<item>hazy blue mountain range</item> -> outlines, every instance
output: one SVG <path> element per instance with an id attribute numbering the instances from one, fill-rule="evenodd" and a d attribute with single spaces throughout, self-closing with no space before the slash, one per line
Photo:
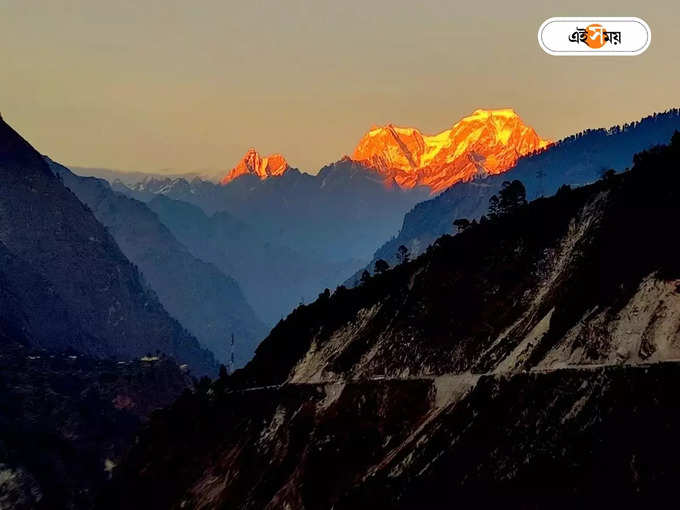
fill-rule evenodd
<path id="1" fill-rule="evenodd" d="M 404 212 L 428 195 L 428 189 L 404 190 L 385 181 L 381 175 L 348 159 L 344 159 L 320 169 L 317 175 L 306 174 L 291 168 L 281 176 L 262 180 L 252 175 L 244 175 L 226 185 L 220 185 L 198 179 L 148 179 L 127 190 L 118 182 L 114 188 L 146 201 L 158 194 L 197 205 L 210 215 L 216 212 L 226 212 L 246 223 L 270 242 L 281 244 L 330 260 L 360 259 L 370 255 L 377 239 L 395 231 Z"/>
<path id="2" fill-rule="evenodd" d="M 258 342 L 266 335 L 267 330 L 246 301 L 237 282 L 220 271 L 216 267 L 193 256 L 185 246 L 177 240 L 146 204 L 114 191 L 105 180 L 92 177 L 79 177 L 63 166 L 50 161 L 51 167 L 61 178 L 66 186 L 84 203 L 90 208 L 98 220 L 107 228 L 129 260 L 139 267 L 145 279 L 154 291 L 165 308 L 223 363 L 229 363 L 231 351 L 230 338 L 233 333 L 235 340 L 234 352 L 236 365 L 240 366 L 250 359 Z"/>
<path id="3" fill-rule="evenodd" d="M 46 348 L 72 349 L 95 356 L 128 358 L 161 351 L 192 367 L 195 373 L 211 373 L 216 369 L 215 358 L 165 310 L 154 293 L 146 287 L 138 270 L 123 254 L 110 233 L 97 220 L 93 214 L 61 181 L 51 170 L 45 159 L 1 119 L 0 122 L 0 254 L 5 262 L 0 269 L 0 281 L 4 282 L 0 299 L 12 305 L 0 307 L 0 322 L 3 330 L 13 332 L 23 341 Z"/>
<path id="4" fill-rule="evenodd" d="M 284 317 L 300 302 L 313 300 L 326 287 L 333 288 L 351 275 L 369 259 L 379 241 L 392 235 L 400 224 L 404 213 L 429 194 L 427 189 L 403 190 L 386 182 L 382 176 L 349 160 L 345 159 L 326 167 L 314 176 L 291 169 L 281 176 L 262 180 L 252 175 L 244 175 L 226 185 L 219 185 L 197 179 L 148 179 L 130 188 L 117 181 L 112 187 L 131 196 L 147 202 L 178 239 L 200 258 L 213 263 L 240 282 L 248 300 L 268 323 L 272 324 Z M 199 209 L 186 207 L 176 201 L 196 205 Z M 175 202 L 153 200 L 159 197 L 171 199 Z"/>
<path id="5" fill-rule="evenodd" d="M 170 199 L 163 195 L 158 195 L 147 204 L 182 243 L 189 247 L 194 255 L 214 264 L 226 273 L 231 275 L 240 282 L 249 303 L 254 303 L 258 314 L 272 325 L 285 316 L 302 301 L 308 301 L 316 296 L 323 288 L 334 287 L 355 270 L 360 261 L 353 260 L 338 262 L 324 260 L 266 240 L 249 226 L 225 212 L 220 212 L 208 217 L 199 207 L 180 201 Z"/>
<path id="6" fill-rule="evenodd" d="M 124 171 L 114 169 L 91 167 L 83 167 L 71 166 L 70 170 L 77 175 L 82 176 L 91 176 L 101 178 L 106 180 L 110 183 L 118 180 L 127 185 L 132 185 L 145 179 L 154 178 L 168 178 L 166 177 L 176 178 L 193 179 L 199 177 L 209 180 L 220 178 L 213 172 L 178 172 L 174 171 L 156 172 Z"/>

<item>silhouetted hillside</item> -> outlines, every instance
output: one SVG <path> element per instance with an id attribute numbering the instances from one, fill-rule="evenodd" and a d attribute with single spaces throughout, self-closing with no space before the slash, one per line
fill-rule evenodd
<path id="1" fill-rule="evenodd" d="M 193 395 L 187 395 L 156 418 L 121 467 L 103 503 L 109 507 L 146 508 L 150 505 L 243 508 L 447 508 L 456 505 L 550 508 L 653 505 L 675 494 L 680 443 L 673 431 L 680 425 L 680 407 L 671 389 L 680 375 L 680 241 L 672 233 L 680 217 L 680 132 L 669 147 L 658 147 L 636 157 L 633 170 L 529 204 L 454 237 L 444 236 L 423 255 L 350 290 L 341 288 L 297 309 L 274 329 L 246 368 Z"/>
<path id="2" fill-rule="evenodd" d="M 46 348 L 73 348 L 81 352 L 96 356 L 136 357 L 159 350 L 187 363 L 198 373 L 215 371 L 215 359 L 166 312 L 155 296 L 145 288 L 137 270 L 124 256 L 109 233 L 95 218 L 91 211 L 68 190 L 52 172 L 42 156 L 4 122 L 0 122 L 0 240 L 15 265 L 19 264 L 28 276 L 26 282 L 19 281 L 17 273 L 5 277 L 12 280 L 13 299 L 31 332 L 27 340 Z M 75 324 L 73 336 L 63 329 L 68 324 Z M 53 321 L 66 317 L 64 326 L 54 325 Z M 54 310 L 59 313 L 51 319 L 46 316 Z M 35 285 L 36 279 L 41 279 L 45 284 Z M 0 323 L 6 318 L 0 314 Z"/>

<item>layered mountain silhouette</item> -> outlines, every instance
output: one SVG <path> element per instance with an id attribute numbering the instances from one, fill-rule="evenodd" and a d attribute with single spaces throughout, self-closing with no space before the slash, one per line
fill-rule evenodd
<path id="1" fill-rule="evenodd" d="M 237 282 L 220 271 L 215 266 L 193 256 L 185 246 L 178 241 L 146 204 L 113 191 L 106 180 L 89 177 L 79 177 L 62 165 L 49 161 L 50 166 L 68 188 L 91 209 L 97 219 L 106 227 L 129 260 L 137 266 L 168 312 L 184 326 L 223 363 L 230 364 L 232 351 L 236 366 L 241 366 L 250 359 L 258 342 L 266 335 L 266 329 L 245 299 Z M 234 347 L 231 346 L 231 335 L 234 335 Z"/>
<path id="2" fill-rule="evenodd" d="M 198 257 L 210 262 L 235 278 L 242 287 L 248 301 L 254 304 L 256 312 L 271 326 L 284 317 L 300 302 L 309 302 L 327 287 L 332 288 L 349 277 L 369 260 L 375 249 L 377 239 L 386 239 L 397 230 L 406 211 L 429 194 L 428 188 L 403 189 L 395 185 L 387 187 L 382 176 L 360 164 L 347 158 L 323 168 L 315 177 L 290 168 L 280 176 L 265 178 L 249 173 L 223 185 L 200 180 L 168 179 L 150 179 L 130 188 L 119 182 L 113 184 L 114 189 L 146 202 L 157 212 L 170 231 Z M 176 201 L 198 206 L 203 213 L 190 212 Z M 159 196 L 175 201 L 151 204 Z M 196 223 L 187 222 L 183 215 L 191 216 Z"/>
<path id="3" fill-rule="evenodd" d="M 452 128 L 433 136 L 424 136 L 417 129 L 391 126 L 369 130 L 351 155 L 324 167 L 314 176 L 290 167 L 282 155 L 275 154 L 263 157 L 252 147 L 219 184 L 198 179 L 168 178 L 149 178 L 131 186 L 114 181 L 113 188 L 150 204 L 158 195 L 200 207 L 207 216 L 187 212 L 198 223 L 191 225 L 181 218 L 181 204 L 156 202 L 156 211 L 173 234 L 197 256 L 216 265 L 239 281 L 249 302 L 258 303 L 256 312 L 272 325 L 299 303 L 312 301 L 325 287 L 332 288 L 352 275 L 370 259 L 380 241 L 393 236 L 402 223 L 403 215 L 416 203 L 454 183 L 482 178 L 505 171 L 523 155 L 543 149 L 548 144 L 512 110 L 479 110 L 455 123 Z"/>
<path id="4" fill-rule="evenodd" d="M 128 358 L 161 351 L 190 366 L 197 373 L 212 373 L 216 368 L 214 357 L 165 310 L 153 292 L 146 287 L 137 268 L 128 261 L 109 232 L 52 171 L 45 159 L 5 122 L 0 120 L 0 255 L 5 263 L 0 269 L 0 278 L 4 283 L 0 298 L 4 305 L 0 311 L 0 328 L 30 345 L 59 350 L 70 349 L 94 356 Z"/>
<path id="5" fill-rule="evenodd" d="M 389 235 L 400 222 L 403 212 L 428 195 L 428 189 L 420 187 L 404 191 L 395 185 L 387 187 L 382 176 L 349 158 L 345 158 L 321 169 L 317 175 L 310 175 L 291 168 L 280 176 L 262 179 L 257 175 L 248 173 L 224 185 L 196 179 L 189 181 L 182 179 L 149 179 L 129 188 L 116 181 L 113 188 L 143 201 L 148 201 L 158 194 L 199 206 L 209 215 L 219 212 L 226 212 L 252 227 L 270 241 L 336 261 L 370 256 L 376 235 Z"/>
<path id="6" fill-rule="evenodd" d="M 336 286 L 338 282 L 354 271 L 358 261 L 336 262 L 322 259 L 267 240 L 249 225 L 235 218 L 226 212 L 220 212 L 208 217 L 199 207 L 159 195 L 149 202 L 148 206 L 182 243 L 189 247 L 198 258 L 212 263 L 226 273 L 234 276 L 242 284 L 248 302 L 253 303 L 259 314 L 273 324 L 284 317 L 302 301 L 316 297 L 323 288 Z"/>
<path id="7" fill-rule="evenodd" d="M 323 168 L 315 177 L 289 167 L 282 155 L 262 157 L 252 148 L 219 184 L 198 179 L 150 178 L 130 187 L 115 182 L 113 188 L 148 203 L 161 195 L 175 202 L 156 203 L 156 210 L 167 227 L 196 256 L 213 264 L 239 281 L 249 302 L 256 303 L 257 313 L 271 326 L 301 302 L 308 302 L 326 287 L 331 288 L 348 278 L 348 284 L 357 284 L 364 265 L 372 271 L 375 260 L 383 259 L 394 265 L 398 246 L 404 245 L 416 256 L 442 234 L 453 232 L 452 221 L 458 218 L 476 219 L 486 212 L 489 198 L 498 191 L 505 180 L 520 179 L 525 185 L 530 199 L 554 193 L 560 185 L 581 185 L 598 179 L 610 164 L 619 171 L 629 166 L 633 153 L 666 141 L 677 124 L 677 114 L 673 111 L 620 128 L 592 130 L 550 145 L 510 109 L 477 111 L 455 123 L 450 130 L 428 137 L 416 129 L 391 126 L 371 129 L 358 144 L 352 155 Z M 183 206 L 178 201 L 198 206 L 205 214 L 184 211 L 198 222 L 193 226 L 182 217 Z M 428 195 L 445 188 L 439 196 L 419 204 L 403 218 L 403 213 Z M 391 240 L 375 251 L 376 245 L 392 236 Z"/>
<path id="8" fill-rule="evenodd" d="M 680 132 L 668 147 L 657 147 L 635 157 L 633 169 L 576 189 L 563 188 L 557 195 L 517 207 L 455 236 L 445 235 L 422 256 L 369 279 L 355 289 L 340 288 L 296 309 L 259 347 L 254 359 L 243 369 L 192 395 L 185 395 L 166 413 L 157 417 L 115 474 L 114 485 L 101 501 L 109 508 L 190 507 L 278 508 L 449 508 L 462 505 L 511 508 L 564 508 L 603 505 L 630 507 L 672 500 L 677 490 L 680 416 L 674 387 L 680 380 L 680 241 L 672 233 L 680 218 Z"/>

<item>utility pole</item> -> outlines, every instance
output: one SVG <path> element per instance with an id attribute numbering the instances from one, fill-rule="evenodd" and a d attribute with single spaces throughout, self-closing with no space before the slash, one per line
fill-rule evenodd
<path id="1" fill-rule="evenodd" d="M 228 371 L 231 375 L 234 371 L 234 335 L 232 331 L 231 337 L 230 348 L 229 369 Z"/>
<path id="2" fill-rule="evenodd" d="M 543 197 L 545 192 L 544 187 L 544 179 L 546 176 L 545 172 L 542 168 L 537 171 L 536 176 L 538 179 L 539 183 L 537 196 L 539 197 Z"/>

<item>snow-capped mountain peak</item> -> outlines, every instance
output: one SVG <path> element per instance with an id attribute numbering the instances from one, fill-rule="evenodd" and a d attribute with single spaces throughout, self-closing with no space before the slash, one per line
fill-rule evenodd
<path id="1" fill-rule="evenodd" d="M 239 162 L 220 182 L 224 185 L 243 175 L 255 175 L 262 180 L 274 176 L 279 176 L 286 172 L 290 167 L 284 157 L 279 154 L 272 154 L 263 158 L 254 148 L 250 148 Z"/>
<path id="2" fill-rule="evenodd" d="M 436 193 L 460 181 L 469 180 L 480 174 L 495 174 L 503 172 L 513 166 L 519 157 L 546 147 L 549 142 L 538 135 L 533 128 L 527 126 L 512 108 L 491 110 L 478 109 L 454 124 L 451 128 L 433 135 L 424 135 L 416 128 L 390 125 L 374 127 L 368 131 L 360 141 L 352 154 L 353 159 L 389 178 L 394 178 L 401 187 L 410 188 L 419 185 L 429 186 Z"/>

